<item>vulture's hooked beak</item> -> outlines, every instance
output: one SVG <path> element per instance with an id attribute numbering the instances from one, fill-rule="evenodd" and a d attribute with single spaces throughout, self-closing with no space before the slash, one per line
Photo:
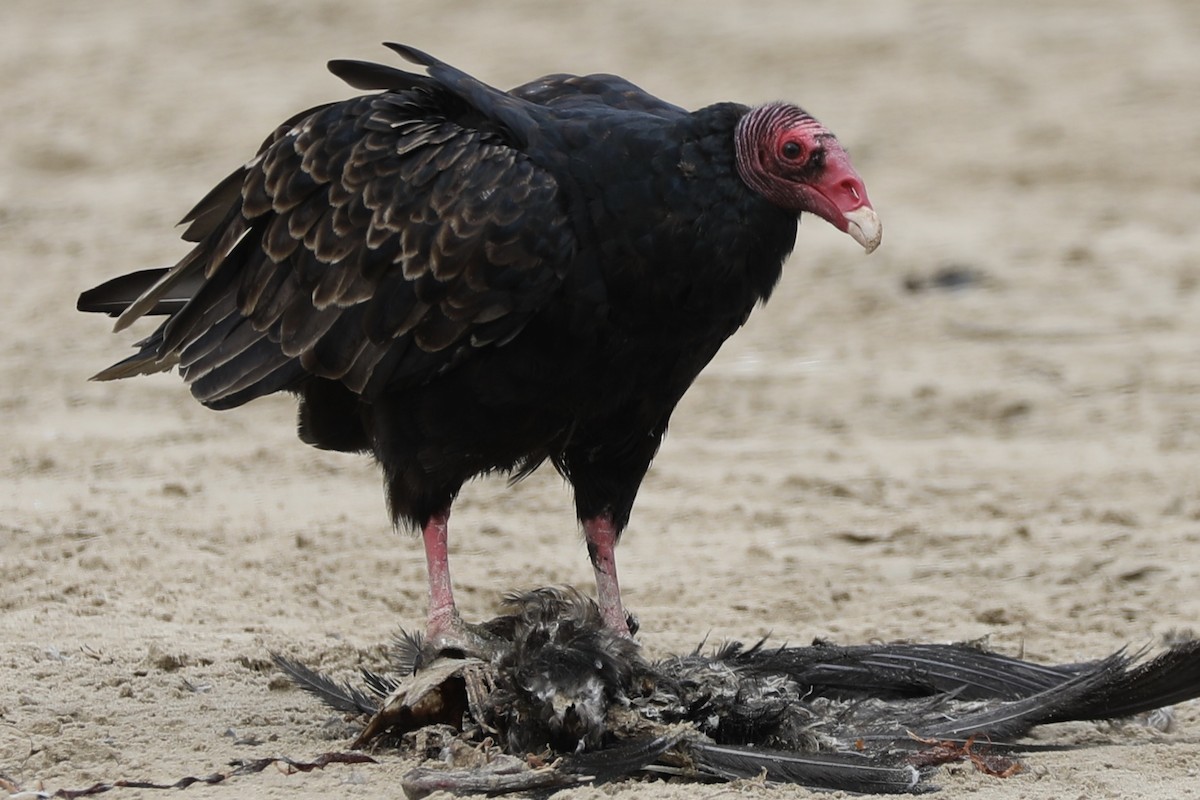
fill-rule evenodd
<path id="1" fill-rule="evenodd" d="M 875 211 L 866 205 L 842 214 L 847 224 L 846 232 L 870 254 L 880 245 L 882 237 L 882 226 L 879 218 Z"/>
<path id="2" fill-rule="evenodd" d="M 882 238 L 882 226 L 878 216 L 871 206 L 864 183 L 849 161 L 848 156 L 835 143 L 827 146 L 829 152 L 826 167 L 818 179 L 811 183 L 807 209 L 826 220 L 839 230 L 849 235 L 864 248 L 868 255 L 878 247 Z"/>

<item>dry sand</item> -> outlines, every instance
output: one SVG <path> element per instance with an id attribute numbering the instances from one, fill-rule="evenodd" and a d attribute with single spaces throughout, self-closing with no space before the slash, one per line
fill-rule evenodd
<path id="1" fill-rule="evenodd" d="M 217 180 L 248 156 L 274 124 L 299 108 L 351 93 L 323 69 L 331 56 L 389 60 L 380 39 L 412 42 L 500 86 L 552 71 L 614 71 L 681 105 L 792 98 L 823 119 L 849 147 L 887 227 L 883 248 L 867 259 L 847 237 L 809 219 L 777 295 L 723 351 L 680 406 L 619 553 L 623 582 L 651 655 L 689 648 L 704 637 L 962 640 L 986 636 L 997 650 L 1047 660 L 1091 659 L 1198 624 L 1200 605 L 1200 6 L 1191 1 L 966 3 L 959 0 L 654 4 L 525 2 L 5 0 L 0 31 L 0 254 L 5 272 L 0 381 L 0 771 L 25 787 L 73 787 L 119 778 L 167 781 L 220 770 L 230 759 L 282 754 L 302 758 L 345 746 L 342 727 L 266 665 L 272 648 L 348 677 L 358 663 L 377 664 L 393 631 L 422 622 L 425 571 L 418 542 L 390 532 L 375 468 L 364 459 L 313 451 L 294 439 L 292 401 L 274 397 L 228 414 L 199 408 L 173 375 L 91 385 L 85 377 L 123 355 L 133 338 L 72 310 L 77 291 L 123 270 L 172 262 L 185 251 L 171 225 Z M 565 487 L 548 471 L 510 490 L 499 480 L 469 485 L 455 513 L 453 565 L 461 603 L 470 617 L 490 616 L 502 591 L 552 582 L 592 585 Z M 1005 781 L 960 768 L 938 776 L 950 796 L 969 791 L 982 798 L 1184 797 L 1200 792 L 1200 706 L 1179 706 L 1174 731 L 1159 735 L 1137 726 L 1080 725 L 1043 732 L 1042 740 L 1095 743 L 1088 749 L 1033 757 L 1028 772 Z M 384 753 L 382 764 L 287 776 L 273 771 L 187 792 L 189 797 L 395 796 L 406 763 Z M 622 785 L 564 796 L 805 797 L 795 787 Z M 978 270 L 984 282 L 954 291 L 905 289 L 951 264 Z"/>

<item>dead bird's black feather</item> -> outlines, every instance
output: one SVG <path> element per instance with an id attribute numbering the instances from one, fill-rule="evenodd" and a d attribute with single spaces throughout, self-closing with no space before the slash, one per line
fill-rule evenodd
<path id="1" fill-rule="evenodd" d="M 387 679 L 379 679 L 387 683 L 377 683 L 369 672 L 363 675 L 369 686 L 369 693 L 358 689 L 345 682 L 339 682 L 313 670 L 301 663 L 278 653 L 271 653 L 275 663 L 298 687 L 320 699 L 327 705 L 343 713 L 356 714 L 374 714 L 379 708 L 381 699 L 395 689 L 395 684 Z M 389 687 L 387 691 L 381 694 L 378 689 L 385 685 Z"/>

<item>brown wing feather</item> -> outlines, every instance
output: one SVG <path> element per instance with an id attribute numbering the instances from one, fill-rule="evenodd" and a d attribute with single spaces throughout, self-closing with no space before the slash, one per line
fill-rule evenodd
<path id="1" fill-rule="evenodd" d="M 510 340 L 558 287 L 575 248 L 554 179 L 496 136 L 452 121 L 428 86 L 317 108 L 275 131 L 257 157 L 213 190 L 185 219 L 201 243 L 158 283 L 167 287 L 202 273 L 208 278 L 188 303 L 152 339 L 158 364 L 177 361 L 196 397 L 212 407 L 230 407 L 266 393 L 294 387 L 308 375 L 337 380 L 359 394 L 421 381 L 463 357 L 469 349 Z M 153 290 L 144 295 L 123 323 L 154 304 Z"/>

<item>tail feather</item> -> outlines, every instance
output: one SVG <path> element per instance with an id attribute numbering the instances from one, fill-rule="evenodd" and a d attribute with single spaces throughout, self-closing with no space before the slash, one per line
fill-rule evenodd
<path id="1" fill-rule="evenodd" d="M 377 699 L 350 685 L 338 682 L 301 664 L 279 653 L 272 652 L 271 656 L 276 665 L 300 688 L 321 700 L 334 709 L 348 714 L 373 715 L 378 711 L 380 704 Z"/>
<path id="2" fill-rule="evenodd" d="M 148 289 L 156 283 L 168 272 L 168 268 L 155 268 L 137 271 L 114 278 L 81 293 L 77 302 L 77 311 L 104 313 L 110 316 L 118 316 Z M 176 313 L 191 296 L 184 296 L 177 292 L 162 298 L 146 313 L 159 315 Z"/>
<path id="3" fill-rule="evenodd" d="M 159 356 L 159 345 L 162 340 L 161 328 L 139 344 L 139 351 L 95 374 L 88 380 L 97 381 L 108 381 L 169 371 L 177 365 L 179 359 L 175 354 L 163 358 Z"/>
<path id="4" fill-rule="evenodd" d="M 822 695 L 836 697 L 919 697 L 941 692 L 954 692 L 959 699 L 1017 699 L 1059 685 L 1094 665 L 1062 666 L 1045 666 L 962 645 L 914 644 L 903 643 L 848 646 L 820 643 L 810 647 L 765 648 L 761 643 L 742 651 L 739 645 L 727 645 L 715 658 L 757 675 L 786 675 L 801 684 L 819 687 Z"/>
<path id="5" fill-rule="evenodd" d="M 674 730 L 655 735 L 641 736 L 595 751 L 580 751 L 564 758 L 559 768 L 565 772 L 588 776 L 597 783 L 603 783 L 631 776 L 655 763 L 667 752 L 689 736 L 689 730 L 681 727 Z"/>
<path id="6" fill-rule="evenodd" d="M 354 88 L 362 90 L 403 90 L 426 81 L 425 76 L 418 76 L 390 66 L 350 59 L 336 59 L 328 62 L 328 70 Z"/>
<path id="7" fill-rule="evenodd" d="M 1076 702 L 1045 721 L 1052 722 L 1075 720 L 1100 720 L 1129 716 L 1196 698 L 1200 692 L 1200 639 L 1180 643 L 1149 660 L 1107 673 L 1107 680 L 1099 683 Z"/>
<path id="8" fill-rule="evenodd" d="M 80 294 L 76 305 L 79 311 L 101 313 L 118 318 L 140 298 L 157 285 L 172 271 L 167 268 L 154 268 L 137 271 L 116 277 Z M 168 371 L 178 363 L 176 355 L 160 356 L 164 328 L 161 326 L 150 335 L 136 344 L 138 351 L 132 355 L 92 376 L 90 380 L 101 381 L 115 380 L 133 376 Z M 147 314 L 172 316 L 182 309 L 198 287 L 187 283 L 175 286 L 174 290 L 159 297 L 147 307 Z"/>
<path id="9" fill-rule="evenodd" d="M 754 778 L 764 774 L 767 780 L 801 785 L 812 788 L 876 794 L 912 793 L 921 791 L 922 773 L 914 766 L 882 763 L 878 757 L 852 752 L 807 753 L 775 751 L 750 747 L 719 745 L 696 740 L 688 743 L 688 751 L 699 770 L 728 780 Z"/>
<path id="10" fill-rule="evenodd" d="M 1125 674 L 1127 659 L 1119 652 L 1097 664 L 1094 671 L 1082 674 L 1022 699 L 1004 701 L 994 706 L 923 726 L 920 733 L 927 737 L 948 738 L 981 735 L 998 740 L 1008 740 L 1022 736 L 1035 726 L 1051 721 L 1064 721 L 1078 719 L 1076 711 L 1092 695 Z"/>

